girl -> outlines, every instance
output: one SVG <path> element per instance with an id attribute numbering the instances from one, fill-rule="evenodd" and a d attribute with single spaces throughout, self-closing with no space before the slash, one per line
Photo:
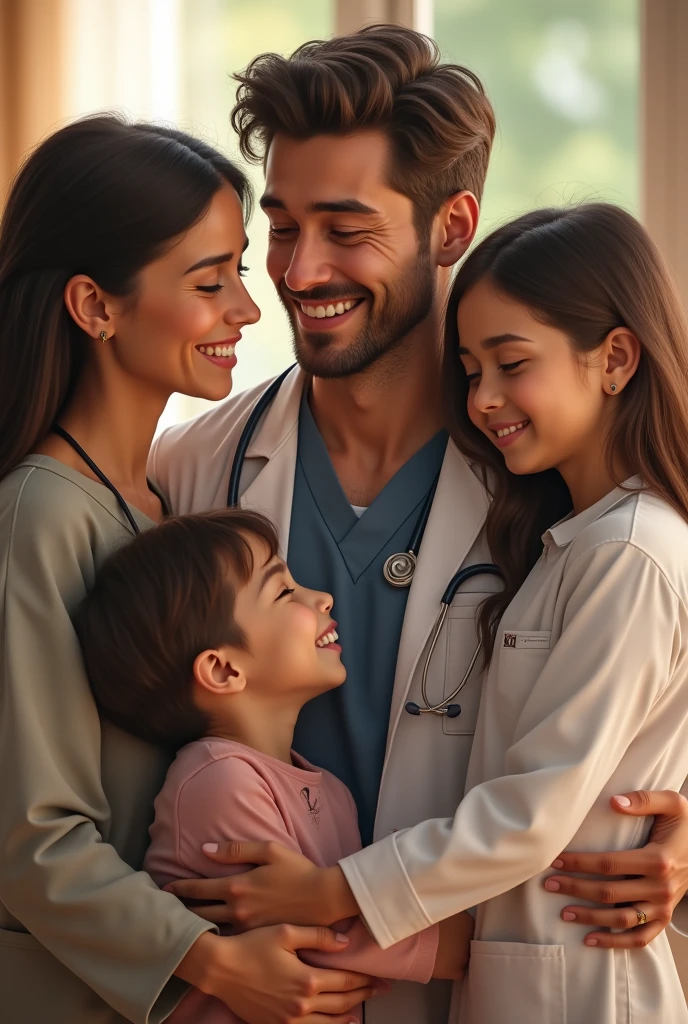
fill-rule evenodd
<path id="1" fill-rule="evenodd" d="M 560 850 L 630 849 L 644 843 L 649 824 L 612 813 L 609 797 L 635 789 L 680 788 L 688 773 L 688 327 L 668 271 L 645 231 L 632 217 L 610 205 L 531 212 L 487 238 L 464 263 L 452 291 L 447 322 L 445 375 L 454 417 L 454 437 L 493 493 L 487 528 L 492 553 L 505 575 L 504 591 L 486 601 L 479 618 L 487 671 L 465 796 L 453 819 L 434 819 L 380 841 L 326 870 L 294 863 L 281 869 L 283 899 L 258 882 L 261 869 L 232 883 L 244 920 L 270 920 L 263 912 L 247 912 L 270 897 L 276 915 L 293 906 L 305 908 L 298 920 L 329 922 L 359 911 L 382 947 L 479 902 L 468 977 L 460 1004 L 457 992 L 451 1019 L 464 1024 L 590 1024 L 622 1024 L 649 1020 L 685 1024 L 688 1013 L 665 934 L 647 946 L 646 932 L 635 951 L 593 949 L 561 899 L 562 921 L 550 915 L 543 883 Z M 641 926 L 651 914 L 650 903 L 608 910 L 609 927 Z"/>
<path id="2" fill-rule="evenodd" d="M 0 807 L 0 984 L 3 1018 L 15 1024 L 90 1024 L 119 1021 L 158 1022 L 170 1014 L 190 981 L 252 1021 L 271 1021 L 310 986 L 312 991 L 358 989 L 350 995 L 315 996 L 314 1008 L 340 1015 L 366 997 L 366 978 L 337 971 L 316 973 L 293 956 L 294 944 L 339 949 L 335 936 L 270 931 L 227 939 L 210 933 L 206 924 L 140 871 L 155 796 L 169 762 L 158 750 L 98 720 L 69 617 L 108 552 L 163 516 L 161 500 L 146 482 L 146 461 L 157 420 L 173 391 L 216 400 L 228 395 L 240 330 L 260 317 L 241 280 L 249 190 L 244 174 L 212 148 L 180 132 L 98 115 L 75 123 L 54 134 L 32 154 L 13 185 L 0 233 L 0 771 L 6 782 Z"/>

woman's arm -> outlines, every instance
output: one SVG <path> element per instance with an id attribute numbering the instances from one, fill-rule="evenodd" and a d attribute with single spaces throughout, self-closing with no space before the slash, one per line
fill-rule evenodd
<path id="1" fill-rule="evenodd" d="M 6 909 L 56 957 L 122 1015 L 135 1022 L 162 1021 L 183 995 L 186 985 L 171 976 L 191 946 L 208 927 L 168 894 L 159 892 L 147 875 L 132 870 L 100 836 L 109 826 L 110 812 L 101 783 L 101 736 L 99 719 L 82 665 L 79 647 L 69 616 L 93 576 L 92 538 L 99 525 L 89 513 L 89 497 L 78 506 L 80 490 L 58 477 L 56 487 L 45 488 L 43 472 L 30 470 L 13 499 L 8 501 L 7 481 L 0 505 L 0 774 L 6 781 L 0 806 L 0 899 Z"/>

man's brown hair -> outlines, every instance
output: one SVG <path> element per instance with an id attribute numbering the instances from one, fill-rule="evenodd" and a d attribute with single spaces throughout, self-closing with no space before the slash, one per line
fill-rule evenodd
<path id="1" fill-rule="evenodd" d="M 274 526 L 260 514 L 238 509 L 225 509 L 170 518 L 120 548 L 103 563 L 94 586 L 77 611 L 73 622 L 81 644 L 89 681 L 102 714 L 122 728 L 149 741 L 176 748 L 203 735 L 209 723 L 193 701 L 193 662 L 200 652 L 224 645 L 245 646 L 246 640 L 233 615 L 237 590 L 248 582 L 255 568 L 248 536 L 259 537 L 266 545 L 268 561 L 278 552 L 278 542 Z"/>
<path id="2" fill-rule="evenodd" d="M 441 62 L 440 52 L 433 40 L 411 29 L 390 25 L 373 25 L 350 35 L 302 44 L 288 59 L 274 53 L 260 54 L 235 78 L 239 83 L 232 119 L 244 157 L 256 163 L 264 158 L 276 133 L 304 140 L 323 134 L 345 135 L 366 130 L 379 130 L 388 136 L 393 150 L 388 174 L 390 186 L 414 201 L 416 226 L 422 239 L 443 202 L 457 191 L 468 190 L 481 200 L 495 128 L 494 112 L 477 75 L 464 66 Z"/>

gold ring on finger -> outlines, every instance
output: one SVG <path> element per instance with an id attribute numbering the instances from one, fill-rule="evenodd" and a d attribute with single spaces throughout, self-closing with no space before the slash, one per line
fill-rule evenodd
<path id="1" fill-rule="evenodd" d="M 639 926 L 647 924 L 647 916 L 645 912 L 639 908 L 635 908 L 638 920 L 636 925 Z"/>

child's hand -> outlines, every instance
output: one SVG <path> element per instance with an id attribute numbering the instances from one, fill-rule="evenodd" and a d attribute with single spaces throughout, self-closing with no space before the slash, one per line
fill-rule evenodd
<path id="1" fill-rule="evenodd" d="M 468 912 L 462 912 L 439 923 L 439 943 L 432 978 L 451 980 L 458 980 L 462 978 L 469 961 L 470 943 L 474 930 L 474 920 Z"/>

